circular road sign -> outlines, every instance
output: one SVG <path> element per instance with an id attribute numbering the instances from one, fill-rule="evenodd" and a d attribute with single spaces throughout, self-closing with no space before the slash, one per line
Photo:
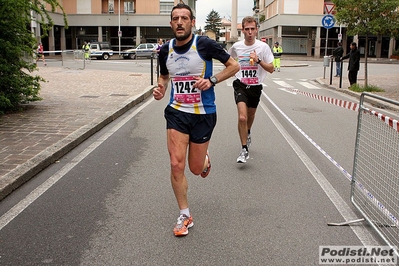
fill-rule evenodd
<path id="1" fill-rule="evenodd" d="M 322 26 L 327 29 L 329 29 L 333 27 L 335 23 L 335 21 L 334 16 L 333 16 L 329 14 L 327 15 L 325 15 L 322 19 Z"/>

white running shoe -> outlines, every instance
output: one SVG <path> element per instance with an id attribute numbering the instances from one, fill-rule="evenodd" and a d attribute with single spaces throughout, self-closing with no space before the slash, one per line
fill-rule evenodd
<path id="1" fill-rule="evenodd" d="M 240 153 L 237 159 L 237 163 L 246 163 L 246 160 L 249 159 L 249 152 L 244 148 L 243 148 Z"/>
<path id="2" fill-rule="evenodd" d="M 251 144 L 251 134 L 248 134 L 247 139 L 247 147 L 249 148 Z"/>

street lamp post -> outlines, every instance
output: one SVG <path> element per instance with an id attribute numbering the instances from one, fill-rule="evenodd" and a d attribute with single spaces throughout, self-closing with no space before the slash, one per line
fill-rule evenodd
<path id="1" fill-rule="evenodd" d="M 119 50 L 118 48 L 119 52 L 119 57 L 121 53 L 121 37 L 120 22 L 120 0 L 118 0 L 118 38 L 119 48 L 118 46 Z"/>

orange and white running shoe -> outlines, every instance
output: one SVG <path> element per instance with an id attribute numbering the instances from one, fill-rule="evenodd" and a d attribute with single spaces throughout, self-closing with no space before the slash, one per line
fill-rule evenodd
<path id="1" fill-rule="evenodd" d="M 208 165 L 201 174 L 201 177 L 205 178 L 206 177 L 209 175 L 211 167 L 210 157 L 209 156 L 209 152 L 207 152 L 206 156 L 207 162 L 208 160 Z"/>
<path id="2" fill-rule="evenodd" d="M 194 225 L 192 216 L 188 217 L 186 215 L 182 214 L 178 217 L 177 222 L 177 223 L 174 228 L 173 231 L 176 237 L 177 236 L 186 236 L 188 233 L 188 229 L 192 227 Z"/>

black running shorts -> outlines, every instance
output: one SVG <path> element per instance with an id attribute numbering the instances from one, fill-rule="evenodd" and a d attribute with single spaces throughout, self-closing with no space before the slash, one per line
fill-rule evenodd
<path id="1" fill-rule="evenodd" d="M 200 144 L 200 143 L 204 143 L 210 140 L 213 130 L 216 125 L 217 116 L 216 113 L 208 114 L 196 114 L 188 113 L 177 110 L 173 108 L 168 105 L 165 109 L 164 116 L 167 122 L 166 129 L 174 129 L 185 134 L 189 134 L 189 140 L 192 142 Z"/>
<path id="2" fill-rule="evenodd" d="M 241 82 L 237 79 L 233 81 L 233 85 L 235 98 L 236 105 L 239 102 L 245 102 L 248 108 L 257 108 L 258 105 L 260 100 L 261 92 L 264 86 L 260 85 L 255 85 L 249 86 Z"/>

